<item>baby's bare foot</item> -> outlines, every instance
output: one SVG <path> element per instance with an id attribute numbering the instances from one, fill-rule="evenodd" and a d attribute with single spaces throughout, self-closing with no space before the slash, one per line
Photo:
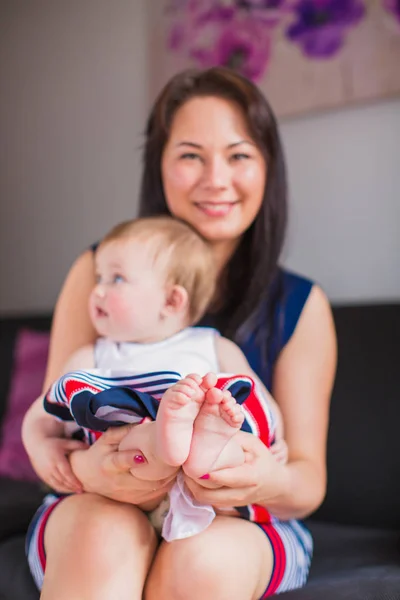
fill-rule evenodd
<path id="1" fill-rule="evenodd" d="M 198 478 L 211 471 L 229 441 L 241 427 L 244 417 L 241 407 L 228 391 L 222 391 L 210 385 L 205 394 L 205 400 L 194 423 L 193 437 L 188 459 L 184 465 L 185 473 L 194 478 Z M 224 456 L 224 465 L 234 466 L 238 460 L 238 454 L 233 446 L 234 451 L 230 462 L 229 456 Z M 207 387 L 208 382 L 203 380 L 202 388 Z M 240 457 L 242 457 L 242 452 L 240 448 Z"/>
<path id="2" fill-rule="evenodd" d="M 188 456 L 192 439 L 194 422 L 199 413 L 202 404 L 205 398 L 205 391 L 202 387 L 203 379 L 197 375 L 189 375 L 169 388 L 161 399 L 156 421 L 157 432 L 156 441 L 157 454 L 162 461 L 172 466 L 180 466 L 185 462 Z"/>

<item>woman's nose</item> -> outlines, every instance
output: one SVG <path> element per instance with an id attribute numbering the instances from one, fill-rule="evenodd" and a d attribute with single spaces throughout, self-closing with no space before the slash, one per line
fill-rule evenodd
<path id="1" fill-rule="evenodd" d="M 226 189 L 229 185 L 231 175 L 230 172 L 230 168 L 225 158 L 216 156 L 209 160 L 205 165 L 203 177 L 203 184 L 209 189 L 221 190 Z"/>

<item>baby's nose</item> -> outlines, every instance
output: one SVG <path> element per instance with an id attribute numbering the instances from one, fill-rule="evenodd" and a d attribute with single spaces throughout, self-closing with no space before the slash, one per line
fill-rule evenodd
<path id="1" fill-rule="evenodd" d="M 97 284 L 95 288 L 95 294 L 97 297 L 104 298 L 106 294 L 106 291 L 104 285 L 100 284 Z"/>

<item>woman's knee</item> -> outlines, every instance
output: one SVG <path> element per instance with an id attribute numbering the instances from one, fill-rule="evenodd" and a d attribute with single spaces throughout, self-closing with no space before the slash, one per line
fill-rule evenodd
<path id="1" fill-rule="evenodd" d="M 134 506 L 118 502 L 93 494 L 83 494 L 69 497 L 63 500 L 56 508 L 51 515 L 45 531 L 45 545 L 46 553 L 51 552 L 55 546 L 59 546 L 61 539 L 64 553 L 70 548 L 72 552 L 76 552 L 99 559 L 103 558 L 108 562 L 110 554 L 115 556 L 117 550 L 133 551 L 137 547 L 148 548 L 154 552 L 157 544 L 155 533 L 146 516 L 141 510 Z"/>
<path id="2" fill-rule="evenodd" d="M 42 594 L 42 598 L 57 598 L 61 600 L 73 598 L 116 598 L 127 599 L 142 598 L 144 585 L 157 545 L 156 535 L 147 518 L 139 509 L 131 505 L 116 502 L 94 495 L 84 494 L 66 498 L 56 506 L 47 523 L 45 533 L 46 566 Z"/>
<path id="3" fill-rule="evenodd" d="M 272 555 L 270 547 L 258 529 L 252 524 L 222 517 L 217 519 L 211 527 L 203 533 L 184 540 L 162 544 L 157 554 L 148 579 L 146 600 L 152 600 L 157 597 L 157 590 L 163 589 L 163 597 L 177 600 L 189 598 L 201 598 L 208 597 L 249 599 L 260 597 L 272 568 Z"/>

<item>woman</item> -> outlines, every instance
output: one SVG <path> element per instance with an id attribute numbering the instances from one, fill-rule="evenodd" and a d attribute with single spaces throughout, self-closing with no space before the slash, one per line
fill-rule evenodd
<path id="1" fill-rule="evenodd" d="M 247 459 L 244 466 L 212 474 L 212 479 L 221 489 L 206 489 L 200 482 L 187 479 L 187 485 L 200 502 L 214 505 L 221 513 L 204 533 L 185 540 L 159 544 L 148 519 L 135 505 L 165 495 L 172 482 L 162 480 L 157 485 L 137 479 L 127 472 L 134 466 L 132 453 L 115 451 L 127 429 L 110 430 L 88 450 L 77 450 L 71 454 L 71 466 L 86 493 L 67 498 L 53 506 L 45 525 L 44 542 L 47 559 L 42 598 L 146 600 L 200 598 L 254 600 L 303 584 L 307 575 L 310 543 L 300 524 L 291 522 L 312 513 L 324 498 L 326 482 L 325 451 L 330 397 L 336 362 L 335 334 L 329 304 L 321 289 L 309 281 L 279 269 L 277 263 L 283 242 L 286 220 L 286 185 L 284 159 L 275 119 L 268 104 L 254 85 L 228 69 L 216 68 L 201 72 L 190 71 L 175 76 L 159 95 L 147 124 L 140 215 L 169 213 L 191 224 L 212 243 L 220 273 L 220 286 L 204 324 L 212 324 L 241 345 L 251 365 L 271 391 L 283 414 L 289 457 L 288 465 L 278 464 L 256 435 L 240 432 Z M 69 273 L 56 306 L 45 388 L 60 374 L 62 366 L 73 351 L 96 338 L 88 317 L 87 300 L 94 281 L 93 253 L 90 249 L 77 260 Z M 274 517 L 290 523 L 260 526 L 222 510 L 227 507 L 254 505 L 264 506 Z"/>

